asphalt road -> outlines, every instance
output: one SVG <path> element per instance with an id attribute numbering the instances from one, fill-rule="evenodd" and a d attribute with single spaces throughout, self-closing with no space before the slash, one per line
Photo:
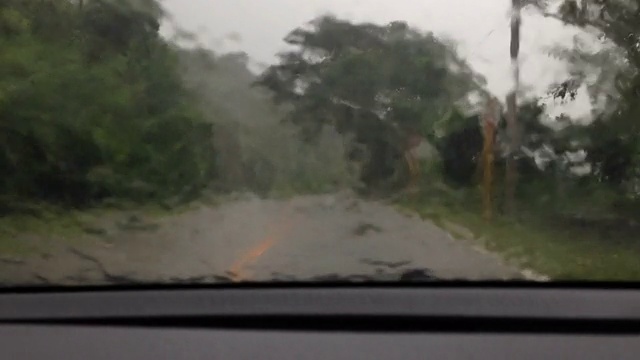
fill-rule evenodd
<path id="1" fill-rule="evenodd" d="M 521 271 L 505 263 L 497 256 L 477 248 L 469 241 L 456 240 L 430 222 L 400 212 L 392 206 L 379 202 L 361 200 L 352 195 L 345 193 L 319 196 L 301 196 L 286 200 L 267 200 L 251 197 L 230 201 L 218 206 L 203 206 L 184 213 L 159 220 L 149 220 L 132 217 L 120 221 L 119 231 L 108 229 L 99 234 L 88 235 L 82 241 L 66 242 L 46 241 L 30 256 L 13 259 L 0 259 L 0 279 L 3 283 L 56 284 L 104 283 L 192 281 L 345 280 L 397 280 L 401 277 L 418 280 L 447 280 L 452 279 L 475 280 L 523 279 Z"/>

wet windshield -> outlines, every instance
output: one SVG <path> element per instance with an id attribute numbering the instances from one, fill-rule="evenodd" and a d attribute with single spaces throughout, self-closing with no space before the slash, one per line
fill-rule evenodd
<path id="1" fill-rule="evenodd" d="M 585 280 L 640 280 L 640 101 L 640 3 L 636 0 L 269 0 L 4 0 L 0 7 L 0 285 L 93 285 L 308 281 Z"/>

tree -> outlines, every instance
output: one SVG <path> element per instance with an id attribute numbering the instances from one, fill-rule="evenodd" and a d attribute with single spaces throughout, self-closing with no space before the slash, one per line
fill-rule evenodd
<path id="1" fill-rule="evenodd" d="M 0 26 L 3 55 L 0 63 L 0 172 L 11 175 L 3 177 L 0 196 L 39 201 L 44 200 L 73 205 L 86 205 L 110 197 L 144 200 L 180 196 L 193 195 L 208 184 L 213 175 L 212 126 L 204 121 L 188 91 L 182 84 L 174 47 L 159 36 L 158 31 L 161 13 L 148 10 L 161 8 L 156 1 L 134 2 L 111 0 L 60 1 L 56 0 L 26 1 L 7 0 L 0 4 Z"/>
<path id="2" fill-rule="evenodd" d="M 588 132 L 590 136 L 588 157 L 594 168 L 594 175 L 600 181 L 619 187 L 626 182 L 637 179 L 640 162 L 637 149 L 640 148 L 640 105 L 638 101 L 640 94 L 640 2 L 636 0 L 565 0 L 557 12 L 550 11 L 546 3 L 538 1 L 535 5 L 547 16 L 555 18 L 567 24 L 578 27 L 600 41 L 595 50 L 585 50 L 581 43 L 577 42 L 575 48 L 562 51 L 556 49 L 556 54 L 569 58 L 574 66 L 573 77 L 558 85 L 554 92 L 555 97 L 564 98 L 574 95 L 577 87 L 593 72 L 597 73 L 596 80 L 588 84 L 593 104 L 597 107 L 596 118 Z"/>
<path id="3" fill-rule="evenodd" d="M 453 108 L 469 106 L 469 94 L 475 91 L 482 91 L 483 79 L 472 71 L 464 61 L 458 57 L 451 44 L 440 40 L 430 33 L 424 34 L 401 22 L 379 25 L 367 23 L 355 24 L 328 16 L 324 16 L 311 21 L 310 28 L 302 27 L 294 30 L 284 40 L 295 49 L 281 54 L 279 63 L 268 68 L 256 83 L 271 90 L 276 104 L 285 104 L 292 109 L 287 119 L 299 127 L 306 139 L 312 139 L 324 125 L 332 126 L 341 134 L 353 135 L 355 141 L 351 157 L 363 156 L 365 164 L 362 179 L 370 185 L 392 176 L 401 158 L 407 137 L 416 132 L 430 140 L 437 139 L 436 124 Z M 364 153 L 356 149 L 365 148 Z"/>
<path id="4" fill-rule="evenodd" d="M 344 154 L 343 138 L 326 128 L 314 142 L 304 142 L 296 135 L 294 125 L 282 121 L 285 112 L 273 104 L 266 89 L 252 86 L 257 76 L 248 68 L 250 59 L 243 53 L 216 54 L 205 49 L 180 51 L 181 62 L 185 80 L 189 87 L 197 96 L 206 118 L 216 126 L 215 143 L 218 173 L 216 184 L 221 191 L 245 189 L 264 195 L 275 191 L 304 192 L 326 191 L 353 183 Z"/>

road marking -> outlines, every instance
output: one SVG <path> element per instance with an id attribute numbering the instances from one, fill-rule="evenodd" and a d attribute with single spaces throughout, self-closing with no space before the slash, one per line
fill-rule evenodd
<path id="1" fill-rule="evenodd" d="M 237 282 L 247 280 L 247 272 L 246 267 L 255 262 L 272 247 L 286 236 L 293 226 L 295 222 L 293 217 L 290 213 L 292 208 L 292 204 L 290 201 L 281 212 L 277 221 L 271 223 L 265 237 L 234 262 L 229 271 L 232 276 L 232 280 Z"/>

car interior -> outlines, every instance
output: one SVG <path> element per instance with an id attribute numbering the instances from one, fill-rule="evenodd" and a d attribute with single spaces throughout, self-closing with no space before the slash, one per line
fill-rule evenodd
<path id="1" fill-rule="evenodd" d="M 417 286 L 392 284 L 347 286 L 343 284 L 246 285 L 168 288 L 164 287 L 126 288 L 13 289 L 0 296 L 0 341 L 4 358 L 17 359 L 345 359 L 636 359 L 640 349 L 640 291 L 632 288 L 581 287 L 562 284 L 555 286 L 537 286 L 525 283 L 504 285 L 493 284 Z"/>

